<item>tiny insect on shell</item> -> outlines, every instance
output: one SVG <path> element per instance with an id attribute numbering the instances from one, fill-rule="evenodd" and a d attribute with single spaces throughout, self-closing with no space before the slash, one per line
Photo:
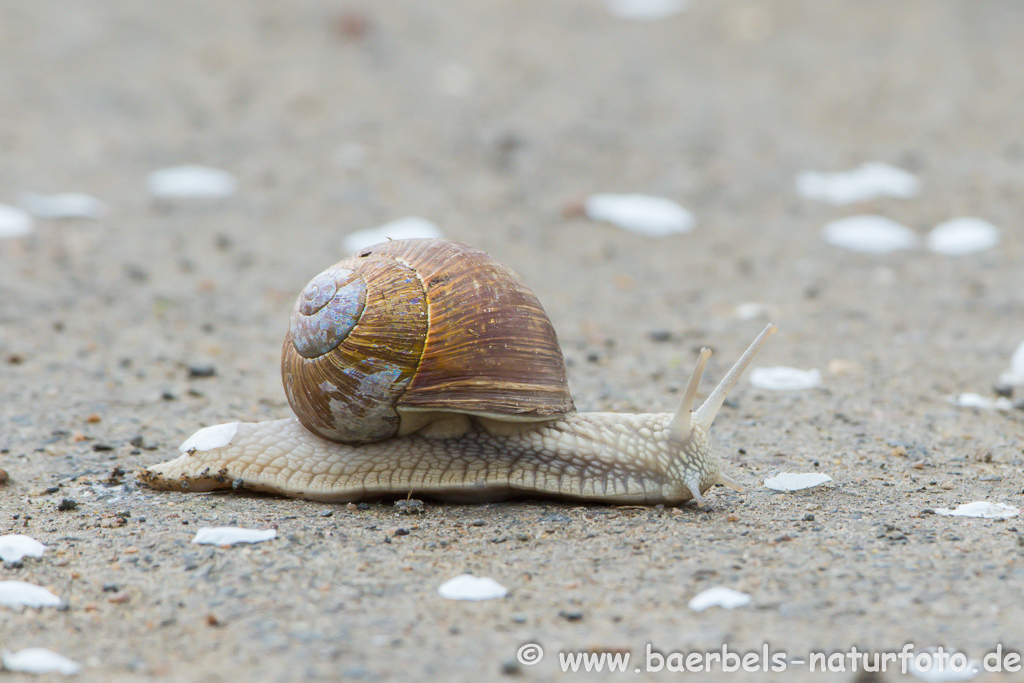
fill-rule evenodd
<path id="1" fill-rule="evenodd" d="M 139 476 L 153 488 L 183 491 L 241 488 L 315 500 L 339 502 L 378 497 L 420 495 L 458 502 L 486 502 L 514 496 L 541 496 L 612 503 L 675 505 L 692 499 L 703 505 L 703 494 L 716 483 L 743 490 L 720 470 L 720 461 L 711 446 L 708 430 L 730 390 L 776 327 L 766 327 L 697 410 L 692 409 L 710 349 L 702 350 L 676 413 L 576 413 L 564 388 L 564 363 L 545 313 L 515 274 L 477 249 L 444 240 L 406 240 L 373 247 L 331 268 L 349 282 L 349 271 L 368 263 L 372 273 L 391 266 L 374 261 L 396 260 L 401 268 L 410 268 L 411 255 L 427 254 L 432 261 L 414 279 L 426 304 L 452 309 L 451 301 L 433 301 L 432 294 L 448 298 L 464 291 L 512 291 L 517 300 L 530 301 L 533 333 L 526 338 L 545 345 L 544 359 L 555 366 L 545 369 L 542 398 L 516 414 L 518 402 L 501 395 L 500 388 L 485 387 L 482 397 L 461 394 L 451 409 L 435 401 L 445 392 L 418 395 L 410 407 L 399 394 L 392 412 L 360 403 L 341 419 L 347 431 L 361 414 L 384 418 L 393 434 L 380 436 L 383 426 L 373 423 L 374 442 L 364 444 L 358 434 L 345 444 L 309 426 L 302 416 L 260 423 L 231 423 L 201 430 L 182 445 L 180 457 L 145 469 Z M 465 267 L 467 253 L 476 272 L 444 274 L 456 285 L 437 289 L 437 264 Z M 430 344 L 450 333 L 431 328 L 419 346 L 424 357 L 445 350 Z M 308 286 L 296 308 L 334 288 L 319 275 L 312 296 Z M 299 406 L 318 404 L 304 393 L 318 388 L 286 386 L 288 397 L 300 396 Z M 344 326 L 354 330 L 369 316 L 364 310 L 340 316 Z M 488 320 L 502 321 L 499 302 L 470 302 L 488 311 Z M 463 351 L 472 367 L 473 353 L 494 355 L 495 344 L 485 338 L 479 349 Z M 285 342 L 285 385 L 299 373 L 289 372 L 291 335 Z M 511 278 L 508 286 L 473 287 L 472 276 L 491 282 Z M 353 376 L 366 375 L 340 363 L 335 348 L 330 363 Z M 335 416 L 312 419 L 314 427 L 339 424 Z M 363 368 L 379 367 L 378 359 L 358 358 Z M 530 389 L 522 381 L 510 383 L 515 391 L 530 394 Z M 330 346 L 310 342 L 307 335 L 300 344 L 308 348 Z M 399 305 L 401 316 L 421 315 Z M 377 298 L 372 294 L 362 297 L 367 303 Z M 337 404 L 336 397 L 319 405 Z M 325 384 L 318 370 L 311 374 Z M 435 375 L 431 382 L 448 381 Z M 398 389 L 415 384 L 415 378 Z"/>

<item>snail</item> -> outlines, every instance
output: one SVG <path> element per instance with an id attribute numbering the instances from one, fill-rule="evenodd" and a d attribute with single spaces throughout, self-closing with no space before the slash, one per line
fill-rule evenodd
<path id="1" fill-rule="evenodd" d="M 704 493 L 716 483 L 743 490 L 721 471 L 707 432 L 730 390 L 776 326 L 766 327 L 697 410 L 692 409 L 710 349 L 702 348 L 676 414 L 577 413 L 567 387 L 565 363 L 552 325 L 535 295 L 513 271 L 474 247 L 446 240 L 400 240 L 369 247 L 315 276 L 298 297 L 284 342 L 281 371 L 286 393 L 296 417 L 256 423 L 230 423 L 201 429 L 181 445 L 181 456 L 141 471 L 140 478 L 153 488 L 186 491 L 242 488 L 313 500 L 343 502 L 375 497 L 421 495 L 455 502 L 485 502 L 512 496 L 540 496 L 624 504 L 679 504 L 692 499 L 704 506 Z"/>

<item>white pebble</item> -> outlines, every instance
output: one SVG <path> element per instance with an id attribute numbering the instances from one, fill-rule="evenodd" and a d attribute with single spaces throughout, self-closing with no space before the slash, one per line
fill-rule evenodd
<path id="1" fill-rule="evenodd" d="M 768 488 L 773 490 L 785 492 L 803 490 L 816 487 L 833 480 L 830 476 L 822 473 L 784 473 L 786 472 L 764 479 L 764 485 Z"/>
<path id="2" fill-rule="evenodd" d="M 464 573 L 439 585 L 438 592 L 440 596 L 452 600 L 477 601 L 501 598 L 507 596 L 508 590 L 496 581 L 487 577 L 478 577 Z"/>
<path id="3" fill-rule="evenodd" d="M 973 392 L 965 392 L 956 396 L 951 399 L 955 405 L 962 407 L 978 408 L 988 410 L 994 410 L 1009 411 L 1013 409 L 1013 403 L 1006 397 L 989 398 Z"/>
<path id="4" fill-rule="evenodd" d="M 187 198 L 220 198 L 230 196 L 237 191 L 237 182 L 233 175 L 222 170 L 198 165 L 183 165 L 163 169 L 150 173 L 148 177 L 149 190 L 152 196 L 162 199 Z"/>
<path id="5" fill-rule="evenodd" d="M 82 667 L 76 662 L 59 654 L 44 648 L 35 647 L 21 650 L 15 653 L 3 653 L 0 657 L 4 667 L 8 671 L 34 674 L 57 673 L 65 675 L 74 675 L 79 673 Z"/>
<path id="6" fill-rule="evenodd" d="M 693 611 L 700 612 L 712 607 L 721 607 L 725 609 L 731 609 L 744 606 L 751 602 L 751 596 L 727 587 L 714 587 L 701 592 L 689 601 L 688 606 Z"/>
<path id="7" fill-rule="evenodd" d="M 33 223 L 31 216 L 26 212 L 11 206 L 0 204 L 0 238 L 11 238 L 24 236 L 31 232 Z"/>
<path id="8" fill-rule="evenodd" d="M 235 527 L 201 527 L 190 543 L 222 546 L 243 543 L 257 543 L 275 539 L 277 534 L 275 529 L 265 530 L 250 529 Z"/>
<path id="9" fill-rule="evenodd" d="M 750 320 L 758 318 L 772 317 L 773 308 L 768 305 L 756 302 L 745 302 L 737 305 L 734 311 L 734 315 L 741 320 Z"/>
<path id="10" fill-rule="evenodd" d="M 687 0 L 606 0 L 606 8 L 612 15 L 627 19 L 649 21 L 660 20 L 680 13 L 687 9 L 688 4 Z"/>
<path id="11" fill-rule="evenodd" d="M 976 501 L 969 503 L 960 505 L 956 508 L 952 510 L 945 508 L 939 508 L 935 509 L 936 514 L 947 516 L 957 516 L 987 518 L 999 519 L 1013 517 L 1020 514 L 1020 510 L 1015 507 L 1001 503 L 991 503 L 983 501 Z"/>
<path id="12" fill-rule="evenodd" d="M 639 194 L 620 194 L 602 193 L 592 195 L 586 199 L 584 206 L 585 214 L 592 220 L 608 222 L 624 229 L 647 236 L 656 237 L 691 231 L 697 225 L 693 215 L 677 203 L 669 199 Z"/>
<path id="13" fill-rule="evenodd" d="M 41 557 L 46 549 L 46 546 L 37 540 L 26 535 L 14 534 L 0 536 L 0 560 L 7 562 L 16 562 L 27 556 L 32 557 Z"/>
<path id="14" fill-rule="evenodd" d="M 179 451 L 183 452 L 198 451 L 207 451 L 229 445 L 237 430 L 239 423 L 233 422 L 205 427 L 198 430 L 179 446 Z"/>
<path id="15" fill-rule="evenodd" d="M 351 233 L 343 239 L 343 248 L 347 251 L 353 253 L 365 248 L 390 240 L 421 238 L 442 238 L 443 234 L 440 228 L 431 221 L 418 217 L 408 217 L 390 222 L 377 227 Z"/>
<path id="16" fill-rule="evenodd" d="M 848 172 L 826 173 L 811 171 L 800 172 L 796 178 L 796 188 L 798 193 L 805 198 L 841 205 L 862 201 L 879 196 L 891 196 L 901 198 L 909 198 L 918 194 L 920 183 L 915 176 L 901 169 L 880 162 L 868 162 Z"/>
<path id="17" fill-rule="evenodd" d="M 995 226 L 981 219 L 968 217 L 954 219 L 943 223 L 935 227 L 926 237 L 926 247 L 935 252 L 947 255 L 960 255 L 982 251 L 990 249 L 998 245 L 1000 241 L 1000 232 Z"/>
<path id="18" fill-rule="evenodd" d="M 918 237 L 912 230 L 893 220 L 878 215 L 857 215 L 828 223 L 822 229 L 822 237 L 826 242 L 835 246 L 858 252 L 885 253 L 898 250 L 915 248 L 918 244 Z"/>
<path id="19" fill-rule="evenodd" d="M 14 608 L 27 607 L 37 607 L 58 606 L 62 604 L 60 599 L 50 591 L 42 587 L 22 581 L 10 580 L 0 582 L 0 605 Z"/>
<path id="20" fill-rule="evenodd" d="M 1000 382 L 1012 386 L 1020 386 L 1024 385 L 1024 341 L 1022 341 L 1011 356 L 1010 367 L 1008 371 L 1000 376 Z"/>
<path id="21" fill-rule="evenodd" d="M 753 368 L 750 373 L 750 384 L 757 388 L 772 390 L 801 390 L 813 388 L 820 386 L 822 382 L 821 372 L 817 369 L 804 370 L 788 367 L 771 367 L 767 368 Z"/>
<path id="22" fill-rule="evenodd" d="M 92 196 L 81 193 L 68 193 L 49 195 L 33 193 L 25 193 L 22 197 L 21 203 L 25 210 L 36 217 L 46 219 L 65 219 L 80 218 L 97 219 L 105 213 L 107 208 L 104 203 Z"/>

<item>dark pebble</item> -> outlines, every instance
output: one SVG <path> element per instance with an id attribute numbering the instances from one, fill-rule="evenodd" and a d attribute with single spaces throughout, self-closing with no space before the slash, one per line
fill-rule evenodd
<path id="1" fill-rule="evenodd" d="M 52 494 L 57 492 L 61 489 L 60 488 L 59 486 L 52 486 L 47 488 L 42 492 L 45 494 Z"/>
<path id="2" fill-rule="evenodd" d="M 140 283 L 148 281 L 149 275 L 147 271 L 140 266 L 133 264 L 126 264 L 124 268 L 126 277 L 135 282 L 140 282 Z"/>
<path id="3" fill-rule="evenodd" d="M 559 612 L 559 616 L 560 616 L 570 622 L 574 622 L 582 620 L 584 615 L 582 611 L 575 610 L 571 611 L 563 610 Z"/>
<path id="4" fill-rule="evenodd" d="M 142 435 L 138 435 L 129 440 L 129 444 L 134 447 L 140 449 L 145 448 L 145 444 L 144 439 Z"/>
<path id="5" fill-rule="evenodd" d="M 1011 384 L 999 382 L 993 386 L 993 390 L 996 395 L 1001 397 L 1012 398 L 1014 388 Z"/>
<path id="6" fill-rule="evenodd" d="M 648 333 L 649 339 L 654 342 L 661 343 L 672 341 L 672 333 L 667 330 L 653 330 Z"/>
<path id="7" fill-rule="evenodd" d="M 422 500 L 414 499 L 404 499 L 396 501 L 393 506 L 396 512 L 407 515 L 421 514 L 426 510 Z"/>
<path id="8" fill-rule="evenodd" d="M 815 517 L 813 513 L 806 513 L 803 517 L 803 521 L 814 521 Z"/>
<path id="9" fill-rule="evenodd" d="M 399 527 L 394 530 L 393 536 L 402 536 L 409 535 L 409 530 L 403 527 Z"/>
<path id="10" fill-rule="evenodd" d="M 211 364 L 192 364 L 188 366 L 189 378 L 206 378 L 216 376 L 216 371 L 215 366 Z"/>
<path id="11" fill-rule="evenodd" d="M 102 592 L 117 592 L 120 590 L 118 585 L 114 583 L 105 583 L 102 588 Z"/>
<path id="12" fill-rule="evenodd" d="M 95 443 L 91 446 L 93 451 L 110 451 L 114 450 L 114 447 L 110 445 L 102 443 Z"/>
<path id="13" fill-rule="evenodd" d="M 551 514 L 545 515 L 539 518 L 539 521 L 543 523 L 555 522 L 560 523 L 567 523 L 571 521 L 571 518 L 566 515 L 555 513 Z"/>
<path id="14" fill-rule="evenodd" d="M 58 511 L 70 511 L 76 509 L 78 505 L 77 502 L 72 499 L 68 498 L 63 498 L 58 505 L 57 508 Z"/>
<path id="15" fill-rule="evenodd" d="M 522 670 L 521 666 L 517 660 L 507 660 L 502 662 L 500 670 L 502 675 L 511 676 L 518 676 L 522 675 Z"/>
<path id="16" fill-rule="evenodd" d="M 469 522 L 467 526 L 478 527 L 482 527 L 486 525 L 487 521 L 483 519 L 476 519 Z"/>
<path id="17" fill-rule="evenodd" d="M 332 510 L 328 510 L 323 512 L 322 512 L 320 516 L 326 518 L 331 517 L 335 514 Z"/>
<path id="18" fill-rule="evenodd" d="M 170 391 L 164 391 L 161 395 L 162 400 L 169 401 L 176 400 L 177 397 Z"/>
<path id="19" fill-rule="evenodd" d="M 357 509 L 362 511 L 369 510 L 371 506 L 367 503 L 361 503 L 357 504 Z"/>

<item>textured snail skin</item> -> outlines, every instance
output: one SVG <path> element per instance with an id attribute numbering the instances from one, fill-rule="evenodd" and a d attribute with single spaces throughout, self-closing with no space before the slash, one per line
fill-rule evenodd
<path id="1" fill-rule="evenodd" d="M 676 414 L 576 413 L 548 422 L 507 429 L 507 433 L 493 434 L 475 421 L 466 433 L 446 439 L 415 434 L 366 445 L 347 445 L 326 440 L 306 430 L 296 418 L 258 423 L 235 423 L 201 430 L 182 446 L 182 456 L 144 470 L 139 477 L 153 488 L 186 491 L 207 491 L 223 488 L 241 488 L 315 500 L 338 502 L 385 496 L 423 495 L 444 500 L 471 502 L 492 501 L 515 495 L 534 495 L 614 503 L 675 505 L 692 499 L 703 505 L 702 494 L 717 482 L 738 489 L 738 485 L 720 472 L 720 461 L 711 448 L 708 430 L 729 391 L 776 326 L 768 325 L 699 408 L 690 412 L 709 350 L 703 349 Z M 189 445 L 208 430 L 221 435 L 197 447 Z"/>
<path id="2" fill-rule="evenodd" d="M 719 461 L 708 447 L 707 434 L 697 426 L 688 442 L 680 442 L 668 428 L 673 414 L 588 413 L 574 415 L 508 435 L 494 436 L 477 427 L 457 438 L 441 439 L 413 435 L 361 446 L 350 446 L 322 439 L 308 431 L 295 419 L 239 424 L 229 446 L 185 453 L 176 459 L 148 469 L 143 478 L 153 487 L 195 491 L 237 487 L 315 500 L 337 502 L 408 493 L 461 502 L 484 502 L 525 494 L 635 504 L 679 503 L 698 497 L 719 480 Z"/>

